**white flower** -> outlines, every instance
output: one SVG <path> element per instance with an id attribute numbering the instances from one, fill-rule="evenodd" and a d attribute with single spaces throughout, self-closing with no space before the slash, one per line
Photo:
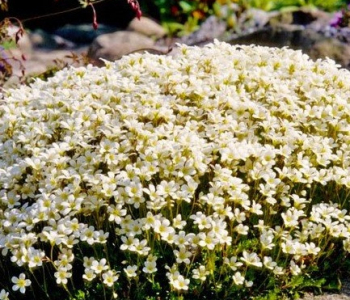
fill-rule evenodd
<path id="1" fill-rule="evenodd" d="M 135 265 L 130 265 L 128 266 L 126 267 L 128 268 L 124 268 L 124 272 L 126 273 L 127 277 L 132 278 L 132 277 L 136 277 L 137 276 L 137 272 L 136 274 L 138 267 Z"/>
<path id="2" fill-rule="evenodd" d="M 300 217 L 305 215 L 305 213 L 303 211 L 295 209 L 294 207 L 287 209 L 286 213 L 282 213 L 281 215 L 284 221 L 285 226 L 288 227 L 294 227 L 298 225 L 298 221 Z"/>
<path id="3" fill-rule="evenodd" d="M 350 253 L 350 240 L 348 237 L 348 239 L 343 241 L 343 246 L 344 250 Z"/>
<path id="4" fill-rule="evenodd" d="M 273 271 L 274 274 L 277 275 L 283 275 L 285 274 L 285 270 L 283 270 L 283 268 L 279 266 L 276 266 Z"/>
<path id="5" fill-rule="evenodd" d="M 151 274 L 157 271 L 156 263 L 157 257 L 150 254 L 147 258 L 147 259 L 144 263 L 143 272 Z"/>
<path id="6" fill-rule="evenodd" d="M 321 249 L 315 245 L 316 244 L 312 242 L 310 243 L 306 243 L 306 250 L 309 254 L 316 255 L 320 252 Z"/>
<path id="7" fill-rule="evenodd" d="M 123 243 L 120 247 L 120 249 L 124 251 L 125 250 L 129 250 L 134 248 L 134 245 L 138 243 L 139 241 L 138 239 L 133 236 L 135 235 L 130 234 L 126 237 L 127 236 L 122 236 L 121 239 Z"/>
<path id="8" fill-rule="evenodd" d="M 85 271 L 82 277 L 84 277 L 82 278 L 88 281 L 92 281 L 95 277 L 96 278 L 97 275 L 95 274 L 97 273 L 93 272 L 95 271 L 89 268 L 85 268 Z"/>
<path id="9" fill-rule="evenodd" d="M 258 253 L 252 252 L 250 253 L 246 251 L 243 251 L 241 259 L 244 262 L 249 266 L 250 265 L 258 267 L 262 267 L 262 263 L 260 257 L 256 254 Z"/>
<path id="10" fill-rule="evenodd" d="M 45 253 L 46 252 L 35 249 L 32 247 L 31 246 L 28 250 L 27 254 L 28 258 L 28 265 L 30 268 L 34 268 L 40 266 L 42 266 L 42 263 L 45 256 Z"/>
<path id="11" fill-rule="evenodd" d="M 205 281 L 207 276 L 208 275 L 210 274 L 208 270 L 207 270 L 205 266 L 202 265 L 197 268 L 192 270 L 193 273 L 192 278 L 197 279 L 201 281 Z"/>
<path id="12" fill-rule="evenodd" d="M 254 282 L 252 281 L 247 281 L 246 279 L 245 284 L 245 286 L 249 288 L 253 286 Z"/>
<path id="13" fill-rule="evenodd" d="M 180 264 L 181 263 L 190 264 L 190 259 L 189 259 L 192 255 L 192 253 L 188 251 L 187 251 L 186 247 L 182 246 L 180 246 L 179 250 L 175 250 L 173 251 L 176 257 L 176 262 Z"/>
<path id="14" fill-rule="evenodd" d="M 179 247 L 185 246 L 189 244 L 191 237 L 190 235 L 186 235 L 186 232 L 184 231 L 180 231 L 179 233 L 174 235 L 174 243 Z"/>
<path id="15" fill-rule="evenodd" d="M 210 231 L 209 233 L 200 232 L 198 235 L 198 237 L 200 237 L 199 245 L 202 247 L 205 247 L 209 249 L 209 250 L 213 250 L 214 249 L 216 244 L 218 244 L 219 241 L 216 236 L 214 232 Z"/>
<path id="16" fill-rule="evenodd" d="M 225 264 L 228 264 L 230 268 L 234 271 L 236 271 L 238 267 L 242 266 L 244 264 L 242 263 L 238 261 L 237 262 L 237 257 L 233 256 L 229 259 L 226 257 L 224 259 Z"/>
<path id="17" fill-rule="evenodd" d="M 174 228 L 180 229 L 184 229 L 182 228 L 186 225 L 186 221 L 182 220 L 182 218 L 181 214 L 178 214 L 173 220 L 173 224 Z"/>
<path id="18" fill-rule="evenodd" d="M 87 258 L 89 257 L 84 257 L 83 260 L 83 266 L 86 268 L 91 268 L 93 261 L 95 261 L 95 258 L 93 257 Z"/>
<path id="19" fill-rule="evenodd" d="M 160 234 L 165 240 L 167 236 L 173 232 L 174 232 L 174 228 L 170 225 L 170 221 L 169 220 L 164 218 L 165 219 L 160 220 L 156 220 L 154 224 L 154 228 L 155 232 Z"/>
<path id="20" fill-rule="evenodd" d="M 91 244 L 95 243 L 95 228 L 93 226 L 89 226 L 88 228 L 83 229 L 81 233 L 80 238 L 81 241 L 86 241 L 89 245 L 93 245 Z"/>
<path id="21" fill-rule="evenodd" d="M 144 266 L 142 270 L 144 271 L 142 272 L 149 273 L 153 273 L 157 271 L 156 262 L 150 261 L 145 261 Z"/>
<path id="22" fill-rule="evenodd" d="M 199 211 L 195 214 L 197 215 L 191 215 L 190 218 L 194 220 L 194 224 L 197 224 L 199 229 L 201 230 L 205 228 L 210 228 L 210 218 L 203 214 L 203 213 Z"/>
<path id="23" fill-rule="evenodd" d="M 116 205 L 112 205 L 108 206 L 108 210 L 109 216 L 108 220 L 110 221 L 114 221 L 116 224 L 120 224 L 121 222 L 122 217 L 126 215 L 127 212 L 126 209 L 123 209 L 123 205 L 122 204 L 118 204 Z"/>
<path id="24" fill-rule="evenodd" d="M 72 273 L 67 271 L 69 270 L 68 269 L 64 267 L 59 267 L 57 271 L 57 272 L 54 273 L 54 275 L 56 278 L 56 280 L 57 284 L 61 284 L 66 285 L 68 281 L 68 277 L 69 279 L 72 275 Z"/>
<path id="25" fill-rule="evenodd" d="M 191 280 L 187 279 L 181 275 L 178 275 L 172 282 L 172 286 L 173 286 L 175 290 L 188 290 L 188 288 L 190 281 Z"/>
<path id="26" fill-rule="evenodd" d="M 289 240 L 285 240 L 287 241 L 281 243 L 282 251 L 287 254 L 295 254 L 296 252 L 296 242 L 288 239 Z"/>
<path id="27" fill-rule="evenodd" d="M 102 273 L 103 282 L 106 286 L 111 287 L 112 287 L 117 280 L 118 280 L 119 276 L 120 275 L 116 274 L 114 270 L 109 270 L 106 272 Z"/>
<path id="28" fill-rule="evenodd" d="M 277 265 L 277 263 L 273 261 L 271 257 L 265 256 L 264 255 L 263 262 L 264 266 L 268 269 L 273 270 L 274 270 L 274 269 Z"/>
<path id="29" fill-rule="evenodd" d="M 245 225 L 241 224 L 238 224 L 234 229 L 238 234 L 243 235 L 247 235 L 249 231 L 249 227 Z"/>
<path id="30" fill-rule="evenodd" d="M 262 249 L 267 249 L 271 250 L 274 246 L 275 245 L 273 242 L 274 238 L 274 234 L 271 230 L 267 230 L 263 229 L 261 234 L 260 237 L 260 242 L 262 246 Z"/>
<path id="31" fill-rule="evenodd" d="M 17 277 L 13 276 L 11 279 L 11 280 L 14 284 L 12 288 L 14 292 L 15 291 L 19 290 L 23 295 L 25 293 L 26 287 L 27 287 L 31 285 L 31 281 L 28 279 L 26 279 L 26 277 L 24 273 L 22 273 Z"/>
<path id="32" fill-rule="evenodd" d="M 301 268 L 292 260 L 290 263 L 290 270 L 292 274 L 293 275 L 295 276 L 300 274 L 301 272 Z"/>
<path id="33" fill-rule="evenodd" d="M 154 215 L 153 216 L 152 212 L 147 212 L 147 214 L 145 218 L 143 220 L 143 225 L 144 229 L 148 230 L 149 229 L 153 227 L 156 219 Z"/>
<path id="34" fill-rule="evenodd" d="M 0 300 L 9 300 L 9 292 L 5 292 L 7 291 L 3 289 L 0 291 Z"/>
<path id="35" fill-rule="evenodd" d="M 64 69 L 46 81 L 37 80 L 31 85 L 3 91 L 0 115 L 0 249 L 19 268 L 37 268 L 51 261 L 56 269 L 51 272 L 58 284 L 66 284 L 73 273 L 89 282 L 95 279 L 112 288 L 118 276 L 112 268 L 115 260 L 89 258 L 90 253 L 108 247 L 108 256 L 126 257 L 122 262 L 126 278 L 157 280 L 157 257 L 150 253 L 162 253 L 162 260 L 174 263 L 167 275 L 172 288 L 182 293 L 190 288 L 188 276 L 200 281 L 222 285 L 222 272 L 234 272 L 233 283 L 248 288 L 254 284 L 248 280 L 255 268 L 266 268 L 274 276 L 293 276 L 308 272 L 309 256 L 319 256 L 321 249 L 333 249 L 343 255 L 350 251 L 350 214 L 343 208 L 350 185 L 349 91 L 350 73 L 340 69 L 329 60 L 313 61 L 299 51 L 255 46 L 236 46 L 217 41 L 201 48 L 179 45 L 180 52 L 174 56 L 155 56 L 147 53 L 126 56 L 115 62 L 106 62 L 104 69 L 91 66 Z M 23 273 L 15 280 L 13 288 L 24 292 L 30 283 Z M 278 266 L 274 254 L 280 253 L 292 262 L 284 269 Z M 79 273 L 73 252 L 83 256 L 84 274 Z M 223 254 L 224 266 L 210 260 L 219 253 Z M 212 273 L 214 267 L 223 269 Z M 186 270 L 186 278 L 179 270 Z"/>
<path id="36" fill-rule="evenodd" d="M 91 267 L 90 267 L 96 274 L 100 274 L 102 272 L 106 270 L 108 270 L 109 266 L 107 264 L 107 260 L 104 258 L 103 258 L 99 261 L 96 260 L 92 261 Z"/>
<path id="37" fill-rule="evenodd" d="M 233 280 L 236 285 L 243 285 L 244 281 L 245 281 L 245 277 L 243 276 L 242 275 L 240 272 L 236 272 L 233 276 Z"/>
<path id="38" fill-rule="evenodd" d="M 262 209 L 262 205 L 258 203 L 257 203 L 253 200 L 250 210 L 250 212 L 251 212 L 258 215 L 262 215 L 263 213 Z"/>

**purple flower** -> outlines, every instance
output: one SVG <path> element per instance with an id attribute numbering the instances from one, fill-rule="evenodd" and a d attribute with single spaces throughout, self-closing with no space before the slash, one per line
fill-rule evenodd
<path id="1" fill-rule="evenodd" d="M 341 12 L 336 12 L 330 22 L 330 26 L 332 27 L 336 27 L 340 26 L 343 16 L 343 13 Z"/>

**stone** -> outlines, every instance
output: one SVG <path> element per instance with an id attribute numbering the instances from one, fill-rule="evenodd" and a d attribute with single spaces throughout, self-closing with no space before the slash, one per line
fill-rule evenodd
<path id="1" fill-rule="evenodd" d="M 307 24 L 307 28 L 313 29 L 313 30 L 317 31 L 321 31 L 328 27 L 331 23 L 334 16 L 334 13 L 330 13 L 319 10 L 311 10 L 310 13 L 314 20 Z"/>
<path id="2" fill-rule="evenodd" d="M 256 9 L 252 8 L 243 13 L 243 18 L 245 22 L 240 21 L 242 22 L 240 23 L 248 23 L 249 27 L 252 28 L 261 28 L 268 24 L 270 21 L 270 19 L 276 15 L 276 12 L 268 12 L 260 9 Z M 247 27 L 246 24 L 245 27 Z"/>
<path id="3" fill-rule="evenodd" d="M 288 24 L 293 25 L 300 25 L 306 27 L 304 28 L 309 28 L 315 31 L 320 31 L 324 30 L 324 28 L 328 27 L 332 20 L 334 16 L 334 14 L 315 9 L 299 8 L 301 9 L 292 9 L 285 11 L 277 12 L 273 15 L 271 17 L 267 25 L 272 26 L 277 26 L 282 24 L 284 25 Z"/>
<path id="4" fill-rule="evenodd" d="M 57 35 L 47 33 L 47 32 L 40 29 L 38 29 L 30 33 L 30 38 L 32 43 L 34 47 L 44 49 L 48 49 L 52 50 L 57 49 L 74 49 L 76 46 L 76 44 Z"/>
<path id="5" fill-rule="evenodd" d="M 160 39 L 166 35 L 166 31 L 165 30 L 161 25 L 149 18 L 145 17 L 141 17 L 141 19 L 139 20 L 135 18 L 129 24 L 127 28 L 127 30 L 137 32 L 149 37 L 156 39 Z"/>
<path id="6" fill-rule="evenodd" d="M 126 31 L 118 31 L 113 33 L 108 34 L 104 34 L 97 37 L 90 46 L 88 52 L 88 56 L 92 61 L 98 65 L 103 65 L 101 58 L 106 60 L 113 61 L 121 58 L 122 56 L 133 52 L 151 49 L 153 49 L 154 45 L 154 41 L 150 38 L 136 32 Z"/>
<path id="7" fill-rule="evenodd" d="M 57 29 L 53 32 L 54 34 L 72 42 L 78 44 L 90 44 L 94 39 L 103 34 L 111 33 L 121 29 L 114 26 L 99 24 L 98 28 L 94 30 L 91 23 L 86 23 L 84 24 L 67 24 Z"/>
<path id="8" fill-rule="evenodd" d="M 314 59 L 320 58 L 324 58 L 328 57 L 334 60 L 343 67 L 350 69 L 350 46 L 348 43 L 344 43 L 336 39 L 332 38 L 326 38 L 328 39 L 323 39 L 317 42 L 309 49 L 308 54 Z"/>
<path id="9" fill-rule="evenodd" d="M 302 39 L 301 35 L 306 33 L 303 27 L 296 25 L 280 24 L 282 25 L 272 27 L 270 26 L 258 29 L 250 33 L 244 34 L 239 36 L 235 36 L 227 41 L 232 44 L 242 44 L 246 45 L 253 44 L 264 46 L 277 47 L 283 47 L 288 46 L 292 48 L 299 48 Z"/>
<path id="10" fill-rule="evenodd" d="M 75 48 L 73 53 L 71 50 L 52 50 L 34 49 L 29 57 L 28 55 L 24 61 L 21 57 L 22 54 L 19 49 L 10 50 L 12 51 L 7 55 L 17 57 L 18 61 L 11 60 L 12 70 L 12 77 L 5 83 L 4 87 L 7 88 L 18 84 L 20 79 L 24 79 L 23 76 L 28 77 L 36 76 L 48 71 L 49 69 L 56 68 L 65 64 L 78 66 L 83 64 L 76 60 L 72 59 L 72 55 L 83 55 L 87 48 Z M 24 74 L 21 72 L 24 71 Z"/>
<path id="11" fill-rule="evenodd" d="M 220 39 L 222 35 L 224 35 L 227 29 L 226 22 L 220 19 L 215 16 L 210 16 L 201 24 L 200 28 L 191 34 L 180 39 L 178 42 L 190 45 L 204 44 L 210 42 L 215 39 Z"/>

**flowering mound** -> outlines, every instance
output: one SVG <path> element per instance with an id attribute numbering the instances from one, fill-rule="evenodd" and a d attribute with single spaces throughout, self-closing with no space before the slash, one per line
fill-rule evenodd
<path id="1" fill-rule="evenodd" d="M 4 288 L 0 295 L 5 299 L 8 294 L 14 298 L 24 295 L 39 299 L 57 299 L 68 296 L 72 299 L 102 299 L 118 296 L 123 299 L 243 299 L 275 294 L 295 295 L 299 291 L 330 286 L 336 270 L 347 262 L 350 249 L 350 217 L 348 213 L 350 188 L 350 72 L 340 69 L 331 61 L 313 61 L 298 51 L 251 46 L 235 46 L 217 42 L 201 48 L 182 46 L 176 58 L 146 54 L 133 54 L 103 68 L 92 67 L 64 69 L 46 82 L 37 80 L 32 86 L 6 91 L 0 110 L 0 247 L 3 255 L 1 273 Z"/>

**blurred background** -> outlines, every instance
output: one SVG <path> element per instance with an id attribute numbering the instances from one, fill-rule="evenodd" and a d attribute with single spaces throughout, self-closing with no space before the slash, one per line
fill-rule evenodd
<path id="1" fill-rule="evenodd" d="M 175 53 L 176 43 L 185 43 L 189 45 L 203 45 L 216 39 L 226 41 L 232 44 L 255 44 L 278 47 L 287 46 L 294 49 L 300 49 L 315 59 L 328 57 L 333 59 L 344 68 L 350 68 L 350 30 L 349 26 L 350 14 L 347 0 L 140 0 L 139 4 L 143 15 L 140 20 L 136 18 L 135 10 L 128 0 L 33 0 L 29 1 L 15 0 L 0 0 L 0 83 L 5 84 L 31 81 L 27 78 L 50 76 L 59 69 L 69 65 L 83 65 L 89 63 L 103 65 L 102 59 L 115 60 L 126 54 L 138 51 L 148 51 L 163 55 Z"/>

